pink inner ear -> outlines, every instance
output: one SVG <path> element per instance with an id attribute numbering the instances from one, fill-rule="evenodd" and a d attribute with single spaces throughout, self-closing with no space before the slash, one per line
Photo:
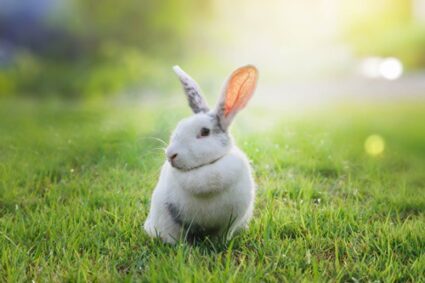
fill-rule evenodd
<path id="1" fill-rule="evenodd" d="M 254 92 L 256 84 L 257 74 L 257 70 L 252 66 L 246 66 L 248 67 L 243 67 L 237 70 L 232 74 L 227 86 L 226 95 L 225 107 L 224 112 L 225 117 L 227 117 L 229 113 L 235 113 L 244 107 L 252 96 Z"/>

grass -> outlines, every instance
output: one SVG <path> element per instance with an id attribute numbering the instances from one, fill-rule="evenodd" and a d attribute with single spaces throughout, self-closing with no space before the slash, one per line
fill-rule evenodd
<path id="1" fill-rule="evenodd" d="M 236 139 L 252 160 L 258 187 L 255 216 L 248 230 L 240 234 L 228 243 L 206 241 L 197 245 L 181 244 L 170 246 L 146 237 L 141 226 L 147 214 L 151 192 L 156 183 L 163 158 L 160 139 L 166 140 L 176 121 L 189 112 L 177 108 L 146 105 L 94 106 L 69 105 L 62 103 L 37 103 L 1 101 L 0 110 L 0 281 L 62 282 L 67 281 L 133 281 L 151 282 L 178 281 L 245 282 L 342 281 L 425 282 L 425 130 L 425 104 L 406 105 L 354 106 L 303 115 L 280 116 L 252 110 L 250 115 L 244 114 L 239 117 L 234 132 Z M 375 157 L 366 154 L 363 147 L 365 139 L 373 133 L 384 137 L 386 144 L 384 153 Z"/>

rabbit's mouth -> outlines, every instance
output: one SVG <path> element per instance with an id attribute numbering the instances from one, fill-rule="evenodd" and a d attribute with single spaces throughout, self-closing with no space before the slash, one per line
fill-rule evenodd
<path id="1" fill-rule="evenodd" d="M 169 161 L 171 166 L 176 169 L 180 171 L 186 172 L 198 169 L 206 166 L 211 165 L 220 160 L 223 156 L 218 157 L 220 158 L 215 159 L 212 161 L 207 163 L 201 164 L 197 166 L 190 167 L 184 166 L 178 166 L 175 162 L 171 161 Z"/>

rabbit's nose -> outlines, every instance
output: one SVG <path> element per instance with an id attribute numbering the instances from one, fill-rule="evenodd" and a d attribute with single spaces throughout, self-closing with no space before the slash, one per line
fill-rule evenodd
<path id="1" fill-rule="evenodd" d="M 172 147 L 168 147 L 166 150 L 166 154 L 167 158 L 170 162 L 174 161 L 178 155 L 178 154 L 174 148 Z"/>
<path id="2" fill-rule="evenodd" d="M 167 157 L 170 162 L 175 160 L 178 155 L 178 154 L 172 151 L 167 151 Z"/>

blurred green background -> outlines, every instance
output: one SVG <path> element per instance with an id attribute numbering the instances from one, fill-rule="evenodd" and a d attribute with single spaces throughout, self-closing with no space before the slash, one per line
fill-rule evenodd
<path id="1" fill-rule="evenodd" d="M 137 1 L 130 0 L 97 2 L 92 0 L 1 0 L 0 5 L 0 96 L 64 97 L 81 99 L 112 96 L 129 92 L 139 94 L 147 90 L 163 93 L 170 86 L 175 87 L 170 66 L 179 64 L 195 73 L 208 87 L 212 78 L 221 77 L 230 69 L 242 64 L 250 63 L 258 65 L 264 78 L 276 81 L 356 76 L 363 65 L 373 75 L 373 62 L 364 62 L 366 58 L 393 57 L 397 59 L 395 72 L 402 66 L 404 71 L 413 72 L 425 67 L 425 5 L 423 0 L 380 0 L 366 1 L 344 0 L 299 1 L 273 0 L 262 3 L 253 0 L 241 1 L 208 0 L 204 1 L 185 0 Z"/>

